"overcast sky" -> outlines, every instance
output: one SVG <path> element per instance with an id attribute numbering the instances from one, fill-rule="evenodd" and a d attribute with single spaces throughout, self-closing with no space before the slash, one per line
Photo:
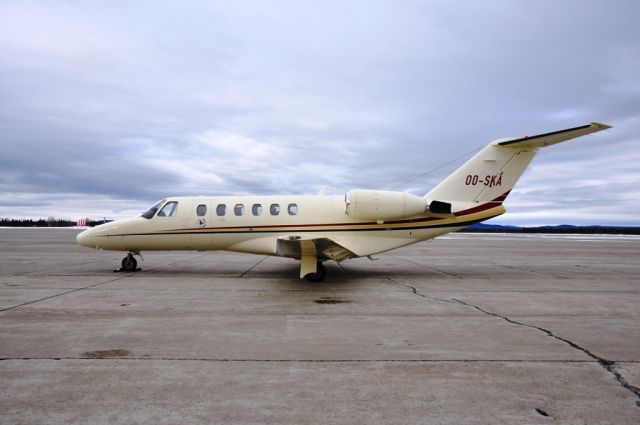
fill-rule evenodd
<path id="1" fill-rule="evenodd" d="M 505 204 L 509 213 L 492 222 L 510 224 L 603 224 L 640 225 L 640 3 L 636 1 L 322 1 L 54 1 L 2 1 L 0 10 L 0 217 L 124 217 L 134 215 L 156 200 L 172 195 L 277 194 L 340 194 L 352 188 L 389 188 L 500 137 L 531 135 L 599 121 L 614 125 L 613 129 L 541 151 Z M 463 159 L 398 188 L 422 195 L 463 163 Z"/>

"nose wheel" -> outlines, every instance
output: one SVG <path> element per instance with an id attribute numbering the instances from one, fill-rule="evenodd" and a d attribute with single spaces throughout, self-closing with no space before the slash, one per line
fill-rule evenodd
<path id="1" fill-rule="evenodd" d="M 139 253 L 135 252 L 131 252 L 122 260 L 120 269 L 114 271 L 128 272 L 132 272 L 141 271 L 141 269 L 137 268 L 137 261 L 134 256 L 134 254 L 136 255 L 140 255 Z"/>

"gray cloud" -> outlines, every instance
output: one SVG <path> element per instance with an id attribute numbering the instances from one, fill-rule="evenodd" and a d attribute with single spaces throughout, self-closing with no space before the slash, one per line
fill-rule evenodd
<path id="1" fill-rule="evenodd" d="M 174 194 L 216 194 L 339 193 L 355 187 L 388 188 L 500 137 L 539 133 L 599 120 L 615 125 L 610 132 L 543 151 L 506 204 L 511 213 L 499 219 L 506 223 L 602 223 L 639 224 L 637 153 L 640 107 L 640 30 L 635 22 L 640 6 L 630 0 L 590 4 L 578 1 L 556 2 L 399 2 L 191 2 L 186 6 L 171 2 L 102 3 L 62 1 L 53 3 L 3 2 L 0 12 L 0 216 L 93 215 L 119 217 L 131 214 L 157 199 Z M 424 194 L 463 161 L 404 185 L 400 189 Z"/>

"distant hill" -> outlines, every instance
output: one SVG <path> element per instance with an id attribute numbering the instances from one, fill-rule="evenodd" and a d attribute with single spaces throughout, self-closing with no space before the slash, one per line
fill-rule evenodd
<path id="1" fill-rule="evenodd" d="M 478 223 L 463 229 L 469 231 L 490 231 L 494 230 L 501 231 L 521 231 L 522 227 L 513 226 L 509 225 L 500 225 L 492 224 Z"/>
<path id="2" fill-rule="evenodd" d="M 521 227 L 508 225 L 503 225 L 478 223 L 459 231 L 461 232 L 480 233 L 543 233 L 566 234 L 621 234 L 640 235 L 640 227 L 620 226 L 603 226 L 599 225 L 581 226 L 571 225 L 565 224 L 553 226 L 525 227 Z"/>

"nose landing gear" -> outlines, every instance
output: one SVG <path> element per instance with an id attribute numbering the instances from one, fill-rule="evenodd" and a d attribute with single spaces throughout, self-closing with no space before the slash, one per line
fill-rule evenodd
<path id="1" fill-rule="evenodd" d="M 143 270 L 137 267 L 137 261 L 133 255 L 138 255 L 142 258 L 140 252 L 136 252 L 132 251 L 122 260 L 120 269 L 113 271 L 120 272 L 135 272 Z"/>

